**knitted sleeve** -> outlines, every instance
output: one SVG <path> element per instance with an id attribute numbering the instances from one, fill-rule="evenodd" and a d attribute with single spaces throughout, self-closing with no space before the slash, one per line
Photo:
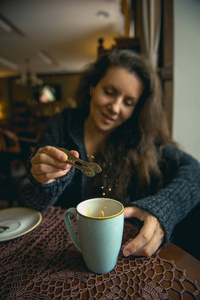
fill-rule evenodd
<path id="1" fill-rule="evenodd" d="M 49 184 L 42 184 L 36 181 L 33 177 L 30 171 L 31 167 L 30 159 L 35 155 L 34 151 L 28 159 L 27 164 L 27 177 L 23 179 L 20 189 L 20 195 L 21 201 L 24 206 L 33 208 L 34 209 L 42 211 L 42 210 L 47 209 L 51 206 L 55 204 L 59 197 L 62 193 L 66 186 L 69 185 L 72 179 L 75 171 L 73 167 L 68 174 L 63 177 L 58 179 L 54 182 Z M 64 141 L 64 122 L 62 114 L 54 116 L 41 136 L 40 140 L 37 146 L 37 149 L 46 145 L 58 146 L 59 144 L 62 148 L 62 144 L 67 141 Z"/>
<path id="2" fill-rule="evenodd" d="M 32 208 L 37 210 L 42 211 L 47 209 L 55 204 L 65 188 L 71 181 L 74 173 L 74 169 L 72 168 L 69 173 L 65 176 L 56 180 L 55 182 L 48 184 L 45 185 L 38 182 L 31 176 L 33 175 L 29 175 L 29 179 L 28 177 L 23 178 L 22 183 L 20 189 L 20 196 L 23 206 Z"/>
<path id="3" fill-rule="evenodd" d="M 196 205 L 200 200 L 200 166 L 199 162 L 188 154 L 173 146 L 168 146 L 163 149 L 163 158 L 171 164 L 169 165 L 173 165 L 177 164 L 177 159 L 179 165 L 176 173 L 167 186 L 159 191 L 156 195 L 150 196 L 141 200 L 132 202 L 131 204 L 141 208 L 149 212 L 156 217 L 159 221 L 165 232 L 165 241 L 167 242 L 170 240 L 172 232 L 176 224 L 180 222 Z"/>

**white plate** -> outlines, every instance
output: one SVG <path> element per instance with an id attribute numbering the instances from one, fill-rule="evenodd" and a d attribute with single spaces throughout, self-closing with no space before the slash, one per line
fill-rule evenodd
<path id="1" fill-rule="evenodd" d="M 7 226 L 10 228 L 0 233 L 0 242 L 9 240 L 14 239 L 23 235 L 29 232 L 35 228 L 39 225 L 42 219 L 42 216 L 40 212 L 29 208 L 15 207 L 16 208 L 12 208 L 4 209 L 0 210 L 0 226 Z"/>

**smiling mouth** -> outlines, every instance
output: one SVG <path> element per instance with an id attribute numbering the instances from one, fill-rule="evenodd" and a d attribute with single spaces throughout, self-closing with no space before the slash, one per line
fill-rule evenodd
<path id="1" fill-rule="evenodd" d="M 102 114 L 103 118 L 106 123 L 111 123 L 115 121 L 116 120 L 112 118 L 103 113 Z"/>

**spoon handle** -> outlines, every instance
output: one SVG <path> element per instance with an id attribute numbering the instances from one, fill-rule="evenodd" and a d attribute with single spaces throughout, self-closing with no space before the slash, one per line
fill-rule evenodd
<path id="1" fill-rule="evenodd" d="M 68 155 L 68 159 L 79 162 L 87 166 L 91 169 L 96 173 L 100 173 L 102 170 L 101 168 L 97 163 L 89 162 L 84 161 L 79 158 L 75 157 L 69 150 L 63 148 L 55 147 L 58 149 L 64 152 Z"/>
<path id="2" fill-rule="evenodd" d="M 70 161 L 66 160 L 65 162 L 68 164 L 69 164 L 73 166 L 81 171 L 86 175 L 89 177 L 91 177 L 95 176 L 95 173 L 91 168 L 83 166 L 78 165 Z"/>

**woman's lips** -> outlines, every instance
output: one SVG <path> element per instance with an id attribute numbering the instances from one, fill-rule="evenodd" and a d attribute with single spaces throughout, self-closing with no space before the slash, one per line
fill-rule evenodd
<path id="1" fill-rule="evenodd" d="M 104 122 L 109 124 L 114 122 L 116 120 L 111 117 L 103 113 L 102 114 Z"/>

